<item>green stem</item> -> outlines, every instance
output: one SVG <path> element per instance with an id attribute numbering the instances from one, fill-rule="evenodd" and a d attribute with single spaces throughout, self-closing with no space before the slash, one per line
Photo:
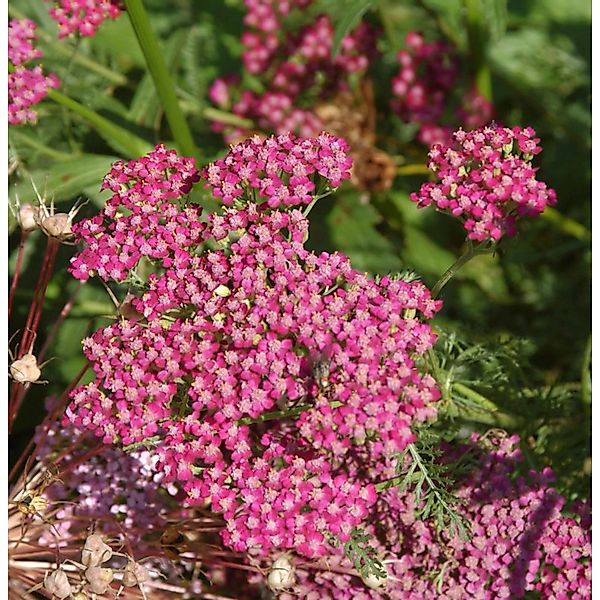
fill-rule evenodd
<path id="1" fill-rule="evenodd" d="M 84 119 L 101 133 L 118 143 L 128 154 L 132 158 L 136 158 L 151 151 L 152 147 L 144 140 L 140 138 L 128 130 L 124 129 L 103 117 L 93 110 L 51 88 L 48 93 L 48 98 L 60 105 L 65 107 L 71 111 Z"/>
<path id="2" fill-rule="evenodd" d="M 475 68 L 475 80 L 477 91 L 489 101 L 493 101 L 491 73 L 487 60 L 486 35 L 482 12 L 481 0 L 464 0 L 466 26 L 469 45 L 469 51 L 472 63 Z"/>
<path id="3" fill-rule="evenodd" d="M 141 0 L 124 0 L 126 9 L 146 61 L 147 66 L 153 79 L 169 125 L 178 147 L 181 153 L 190 156 L 199 156 L 176 95 L 174 87 L 162 53 Z"/>
<path id="4" fill-rule="evenodd" d="M 208 120 L 214 121 L 220 123 L 240 127 L 244 129 L 251 129 L 254 125 L 253 121 L 212 107 L 206 107 L 201 110 L 202 115 Z"/>
<path id="5" fill-rule="evenodd" d="M 295 408 L 289 410 L 271 411 L 273 412 L 264 413 L 257 418 L 247 417 L 243 417 L 237 421 L 237 425 L 249 425 L 257 423 L 260 423 L 271 420 L 295 417 L 313 408 L 313 405 L 305 404 L 307 405 L 301 405 Z M 331 408 L 336 408 L 342 406 L 342 402 L 334 401 L 330 403 Z"/>
<path id="6" fill-rule="evenodd" d="M 523 425 L 523 419 L 500 411 L 494 403 L 484 396 L 474 390 L 459 382 L 452 382 L 452 389 L 465 397 L 470 399 L 476 404 L 482 407 L 481 412 L 477 410 L 468 411 L 461 407 L 456 407 L 459 411 L 459 416 L 467 420 L 493 426 L 511 429 L 517 429 Z"/>
<path id="7" fill-rule="evenodd" d="M 586 241 L 591 239 L 591 232 L 583 225 L 564 215 L 552 207 L 546 207 L 540 216 L 549 222 L 554 225 L 564 233 L 573 237 L 579 240 Z"/>
<path id="8" fill-rule="evenodd" d="M 307 217 L 318 200 L 319 200 L 332 194 L 334 190 L 331 190 L 323 194 L 315 196 L 313 200 L 306 207 L 303 212 L 304 217 Z"/>
<path id="9" fill-rule="evenodd" d="M 410 165 L 399 166 L 397 169 L 397 174 L 401 176 L 428 174 L 431 173 L 427 165 L 419 164 L 412 164 Z"/>
<path id="10" fill-rule="evenodd" d="M 495 245 L 490 246 L 485 242 L 477 246 L 473 246 L 472 240 L 467 240 L 467 247 L 463 254 L 450 266 L 433 287 L 431 294 L 434 299 L 437 297 L 442 289 L 459 270 L 473 258 L 478 255 L 492 253 L 495 249 Z"/>
<path id="11" fill-rule="evenodd" d="M 585 414 L 589 414 L 591 403 L 591 375 L 590 366 L 592 347 L 592 337 L 591 334 L 588 338 L 584 352 L 581 371 L 581 391 Z"/>
<path id="12" fill-rule="evenodd" d="M 484 408 L 492 412 L 498 412 L 498 407 L 494 403 L 484 396 L 474 390 L 459 382 L 452 382 L 452 388 L 464 396 L 471 399 Z"/>
<path id="13" fill-rule="evenodd" d="M 77 64 L 103 77 L 116 85 L 121 86 L 127 85 L 128 81 L 124 75 L 115 72 L 110 69 L 73 49 L 63 41 L 59 42 L 38 26 L 36 32 L 36 36 L 40 39 L 55 52 L 68 58 Z M 24 19 L 28 17 L 9 3 L 8 10 L 10 16 L 17 19 Z"/>

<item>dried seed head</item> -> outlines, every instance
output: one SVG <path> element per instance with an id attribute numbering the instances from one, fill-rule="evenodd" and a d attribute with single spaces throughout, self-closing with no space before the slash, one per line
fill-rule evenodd
<path id="1" fill-rule="evenodd" d="M 10 366 L 10 374 L 14 381 L 22 384 L 31 383 L 38 381 L 41 375 L 41 371 L 37 363 L 36 357 L 32 353 L 28 353 L 12 362 Z"/>
<path id="2" fill-rule="evenodd" d="M 45 199 L 37 196 L 40 203 L 36 220 L 39 226 L 45 234 L 62 242 L 69 242 L 73 238 L 72 225 L 74 218 L 85 203 L 76 203 L 68 213 L 56 213 L 53 200 L 48 207 L 45 203 Z"/>
<path id="3" fill-rule="evenodd" d="M 149 579 L 149 572 L 144 566 L 130 559 L 125 567 L 123 575 L 122 584 L 126 587 L 130 587 L 139 586 Z"/>
<path id="4" fill-rule="evenodd" d="M 113 552 L 111 548 L 103 541 L 101 536 L 97 534 L 91 534 L 86 540 L 82 553 L 82 564 L 88 567 L 95 567 L 109 560 L 112 556 Z"/>
<path id="5" fill-rule="evenodd" d="M 113 570 L 109 568 L 104 568 L 96 566 L 90 566 L 85 572 L 85 577 L 89 583 L 91 591 L 95 594 L 104 594 L 107 590 L 114 577 Z"/>
<path id="6" fill-rule="evenodd" d="M 38 220 L 39 210 L 31 205 L 29 204 L 23 204 L 18 208 L 17 220 L 22 230 L 26 232 L 30 232 L 39 228 Z"/>
<path id="7" fill-rule="evenodd" d="M 44 583 L 44 587 L 51 595 L 63 600 L 71 595 L 72 589 L 65 572 L 60 567 L 45 576 Z"/>
<path id="8" fill-rule="evenodd" d="M 282 555 L 273 562 L 267 578 L 267 582 L 270 588 L 274 591 L 282 590 L 293 586 L 296 581 L 295 569 L 289 559 L 286 555 Z"/>
<path id="9" fill-rule="evenodd" d="M 41 219 L 39 224 L 41 229 L 50 237 L 56 238 L 60 241 L 65 241 L 71 238 L 73 235 L 71 227 L 72 223 L 72 218 L 70 214 L 64 213 L 57 213 Z"/>

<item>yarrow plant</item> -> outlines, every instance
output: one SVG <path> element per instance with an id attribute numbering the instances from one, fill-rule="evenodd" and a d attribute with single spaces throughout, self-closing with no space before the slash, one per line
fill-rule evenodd
<path id="1" fill-rule="evenodd" d="M 386 576 L 360 579 L 347 571 L 353 566 L 340 549 L 329 559 L 328 568 L 308 569 L 298 566 L 293 570 L 297 582 L 279 597 L 286 600 L 299 596 L 310 599 L 354 599 L 373 600 L 381 598 L 403 599 L 522 598 L 534 592 L 544 599 L 575 598 L 582 600 L 591 596 L 589 506 L 578 505 L 567 515 L 560 514 L 565 502 L 551 486 L 553 475 L 549 469 L 515 477 L 523 460 L 516 438 L 495 434 L 483 438 L 475 434 L 468 445 L 447 452 L 446 461 L 468 456 L 473 463 L 467 476 L 457 483 L 455 495 L 462 500 L 457 510 L 470 526 L 469 536 L 437 531 L 431 519 L 422 519 L 413 487 L 409 485 L 404 491 L 395 487 L 380 494 L 369 529 L 376 553 L 382 558 Z"/>
<path id="2" fill-rule="evenodd" d="M 121 3 L 117 0 L 45 0 L 53 5 L 49 10 L 49 16 L 57 22 L 59 29 L 59 39 L 78 33 L 85 37 L 94 36 L 103 22 L 108 19 L 116 19 L 121 13 Z"/>
<path id="3" fill-rule="evenodd" d="M 338 253 L 317 255 L 304 248 L 309 222 L 294 206 L 310 205 L 316 188 L 326 193 L 348 178 L 349 159 L 343 142 L 325 133 L 317 138 L 304 140 L 288 135 L 261 140 L 257 138 L 234 147 L 226 157 L 205 169 L 207 184 L 228 209 L 210 215 L 204 228 L 197 223 L 197 212 L 172 204 L 172 213 L 161 211 L 172 225 L 199 236 L 187 247 L 184 239 L 158 256 L 138 251 L 126 265 L 130 270 L 143 253 L 166 270 L 150 275 L 144 294 L 131 303 L 145 322 L 122 321 L 97 332 L 83 344 L 98 380 L 74 391 L 67 418 L 77 426 L 90 430 L 107 441 L 131 445 L 154 439 L 164 481 L 177 483 L 185 490 L 190 504 L 211 503 L 214 511 L 225 516 L 224 541 L 238 551 L 294 550 L 308 557 L 326 555 L 332 535 L 345 542 L 376 500 L 374 484 L 349 475 L 341 459 L 359 449 L 368 464 L 401 449 L 414 439 L 410 424 L 433 417 L 438 392 L 432 377 L 418 373 L 414 360 L 431 346 L 436 338 L 423 319 L 431 318 L 440 307 L 421 283 L 383 278 L 378 284 L 352 269 L 347 259 Z M 173 186 L 169 178 L 153 179 L 155 162 L 165 155 L 161 147 L 137 163 L 114 167 L 104 184 L 116 190 L 102 218 L 115 224 L 102 227 L 98 219 L 80 224 L 75 232 L 93 245 L 73 260 L 73 274 L 86 279 L 94 271 L 106 279 L 124 280 L 125 268 L 101 270 L 132 248 L 162 248 L 163 226 L 156 227 L 151 238 L 127 239 L 119 233 L 121 219 L 135 218 L 138 210 L 152 216 L 157 199 Z M 262 423 L 274 416 L 281 417 L 268 431 Z M 117 212 L 121 206 L 132 211 L 126 218 Z M 208 243 L 216 249 L 200 251 L 200 243 Z M 185 185 L 177 187 L 179 197 L 186 191 Z"/>
<path id="4" fill-rule="evenodd" d="M 536 170 L 531 164 L 533 157 L 542 151 L 533 128 L 510 128 L 492 125 L 478 130 L 453 132 L 453 145 L 435 144 L 429 152 L 429 167 L 436 175 L 439 183 L 423 183 L 419 192 L 411 194 L 410 198 L 420 208 L 433 205 L 439 210 L 460 218 L 471 240 L 496 242 L 504 236 L 515 236 L 517 222 L 524 217 L 535 217 L 542 213 L 546 207 L 556 205 L 556 193 L 536 178 Z"/>
<path id="5" fill-rule="evenodd" d="M 35 38 L 35 24 L 27 19 L 20 20 L 12 19 L 9 24 L 8 43 L 9 72 L 8 77 L 8 119 L 10 125 L 16 125 L 37 122 L 37 113 L 32 107 L 41 102 L 47 95 L 49 89 L 59 87 L 60 83 L 58 78 L 55 74 L 44 75 L 41 65 L 37 65 L 32 68 L 27 68 L 25 64 L 42 57 L 42 52 L 34 48 L 32 42 Z"/>
<path id="6" fill-rule="evenodd" d="M 526 341 L 512 337 L 528 318 L 557 299 L 552 283 L 558 255 L 571 267 L 587 238 L 587 228 L 553 209 L 556 197 L 534 165 L 541 146 L 535 130 L 490 123 L 495 107 L 506 121 L 529 112 L 521 98 L 542 97 L 551 131 L 571 130 L 556 108 L 579 85 L 577 59 L 560 43 L 540 61 L 536 38 L 554 47 L 537 12 L 535 32 L 521 24 L 534 14 L 526 8 L 504 33 L 501 4 L 466 3 L 459 13 L 426 1 L 395 8 L 362 1 L 347 10 L 311 0 L 182 3 L 178 10 L 164 11 L 154 2 L 99 0 L 48 0 L 49 17 L 37 25 L 25 18 L 41 14 L 30 1 L 14 0 L 9 8 L 10 124 L 36 122 L 35 103 L 47 95 L 60 119 L 43 119 L 35 130 L 11 127 L 9 168 L 14 252 L 8 312 L 11 320 L 9 432 L 21 436 L 43 405 L 48 413 L 11 464 L 9 496 L 9 596 L 65 598 L 279 598 L 338 599 L 587 598 L 591 595 L 590 508 L 588 498 L 585 419 L 590 415 L 590 345 L 569 325 L 573 353 L 551 353 L 558 329 L 535 327 Z M 510 248 L 507 239 L 538 214 L 543 216 L 520 241 L 567 249 L 521 265 L 500 253 L 471 271 L 440 322 L 441 290 L 464 264 L 479 255 Z M 407 265 L 432 278 L 443 271 L 448 255 L 429 236 L 444 220 L 415 216 L 413 203 L 447 213 L 464 225 L 462 253 L 430 288 Z M 485 300 L 503 296 L 515 319 L 486 322 Z M 71 85 L 54 91 L 59 80 L 41 70 L 37 31 L 48 63 Z M 122 26 L 130 28 L 140 45 L 122 55 Z M 513 75 L 526 64 L 518 52 L 522 33 L 532 79 Z M 569 165 L 555 134 L 547 155 Z M 128 20 L 86 41 L 120 12 Z M 414 176 L 430 177 L 407 203 Z M 548 134 L 542 114 L 534 117 L 541 138 Z M 232 60 L 242 64 L 233 75 L 219 71 Z M 579 280 L 562 270 L 562 287 Z M 477 314 L 477 342 L 467 339 Z M 60 266 L 66 266 L 76 281 L 65 281 Z M 560 235 L 573 236 L 577 244 L 561 244 Z M 546 72 L 562 73 L 558 87 Z M 399 32 L 409 32 L 401 48 Z"/>

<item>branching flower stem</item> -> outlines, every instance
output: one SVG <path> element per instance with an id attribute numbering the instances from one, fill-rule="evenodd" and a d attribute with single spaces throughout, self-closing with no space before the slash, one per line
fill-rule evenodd
<path id="1" fill-rule="evenodd" d="M 432 288 L 432 297 L 437 298 L 443 287 L 455 276 L 458 271 L 472 259 L 477 256 L 494 252 L 496 248 L 495 244 L 490 244 L 485 242 L 475 246 L 471 240 L 467 240 L 467 247 L 461 256 L 449 267 Z"/>

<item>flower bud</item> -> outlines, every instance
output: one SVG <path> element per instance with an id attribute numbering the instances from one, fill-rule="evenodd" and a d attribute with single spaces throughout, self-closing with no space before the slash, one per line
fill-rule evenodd
<path id="1" fill-rule="evenodd" d="M 32 353 L 28 353 L 20 358 L 12 362 L 10 366 L 10 374 L 14 381 L 22 384 L 31 383 L 38 381 L 41 375 L 41 371 L 37 363 L 36 357 Z"/>
<path id="2" fill-rule="evenodd" d="M 87 567 L 95 567 L 107 561 L 111 558 L 113 553 L 111 548 L 103 541 L 101 536 L 97 534 L 91 534 L 86 540 L 82 553 L 82 563 Z"/>
<path id="3" fill-rule="evenodd" d="M 140 585 L 149 579 L 149 574 L 147 569 L 142 565 L 132 560 L 130 560 L 125 567 L 123 575 L 122 584 L 126 587 L 132 587 Z"/>
<path id="4" fill-rule="evenodd" d="M 296 582 L 295 569 L 286 555 L 282 555 L 273 562 L 267 580 L 269 587 L 274 591 L 282 590 L 293 586 Z"/>
<path id="5" fill-rule="evenodd" d="M 29 204 L 24 204 L 19 207 L 17 218 L 20 228 L 25 232 L 30 232 L 39 229 L 38 219 L 39 211 L 38 209 Z"/>
<path id="6" fill-rule="evenodd" d="M 49 574 L 47 574 L 44 580 L 44 588 L 52 595 L 62 600 L 70 596 L 72 589 L 65 572 L 60 568 L 59 568 Z"/>
<path id="7" fill-rule="evenodd" d="M 114 577 L 113 569 L 108 568 L 104 568 L 96 566 L 90 566 L 85 572 L 85 576 L 90 585 L 91 591 L 95 594 L 104 594 L 107 590 Z"/>

